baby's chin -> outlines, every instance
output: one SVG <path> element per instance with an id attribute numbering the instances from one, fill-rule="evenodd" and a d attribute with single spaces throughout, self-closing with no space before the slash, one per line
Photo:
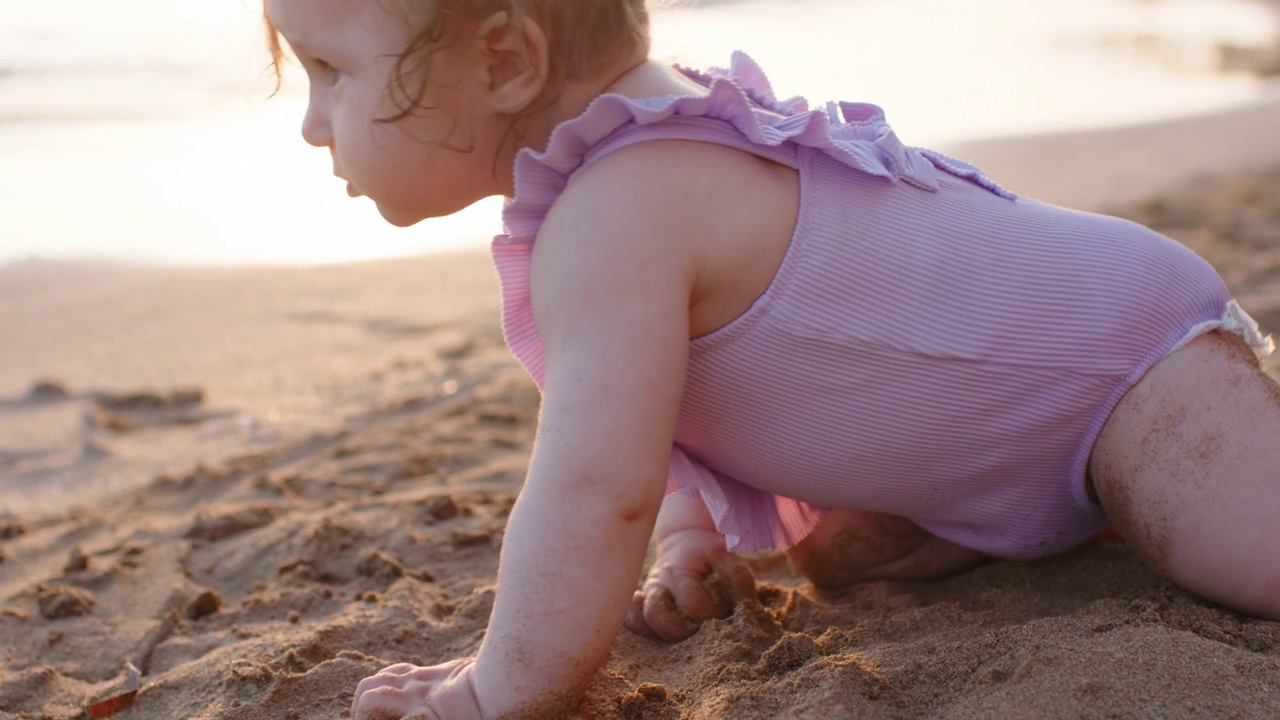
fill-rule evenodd
<path id="1" fill-rule="evenodd" d="M 379 212 L 386 222 L 400 228 L 406 228 L 428 219 L 448 217 L 466 208 L 468 206 L 436 208 L 427 210 L 420 208 L 410 210 L 408 209 L 394 207 L 375 202 Z"/>
<path id="2" fill-rule="evenodd" d="M 403 210 L 378 203 L 376 205 L 379 212 L 386 222 L 396 227 L 405 228 L 410 227 L 428 218 L 420 213 L 410 213 Z"/>

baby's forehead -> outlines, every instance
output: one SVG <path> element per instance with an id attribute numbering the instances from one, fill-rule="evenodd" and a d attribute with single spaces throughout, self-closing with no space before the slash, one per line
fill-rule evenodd
<path id="1" fill-rule="evenodd" d="M 264 15 L 271 28 L 285 37 L 291 44 L 306 46 L 337 35 L 346 35 L 359 26 L 386 26 L 389 22 L 400 26 L 405 20 L 407 2 L 403 0 L 265 0 Z"/>
<path id="2" fill-rule="evenodd" d="M 293 42 L 303 42 L 323 27 L 327 6 L 332 5 L 326 0 L 265 0 L 264 7 L 265 18 L 272 28 Z"/>

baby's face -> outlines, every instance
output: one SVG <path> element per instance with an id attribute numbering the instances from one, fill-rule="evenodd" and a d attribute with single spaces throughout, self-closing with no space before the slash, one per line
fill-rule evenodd
<path id="1" fill-rule="evenodd" d="M 331 150 L 334 174 L 347 181 L 351 197 L 365 195 L 374 201 L 385 219 L 396 226 L 409 226 L 423 219 L 453 213 L 486 196 L 501 193 L 492 173 L 495 125 L 477 112 L 484 83 L 469 43 L 459 42 L 431 53 L 429 81 L 422 103 L 407 117 L 391 123 L 377 121 L 400 113 L 407 99 L 390 89 L 397 58 L 416 33 L 398 3 L 381 0 L 267 0 L 267 15 L 301 61 L 310 81 L 309 105 L 303 124 L 303 138 L 314 146 Z M 411 74 L 404 78 L 404 90 L 416 95 L 422 78 Z"/>

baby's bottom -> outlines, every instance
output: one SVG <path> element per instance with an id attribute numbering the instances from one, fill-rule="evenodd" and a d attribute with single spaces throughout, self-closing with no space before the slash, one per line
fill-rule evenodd
<path id="1" fill-rule="evenodd" d="M 1280 387 L 1260 370 L 1252 350 L 1235 336 L 1214 331 L 1196 339 L 1162 359 L 1124 397 L 1108 419 L 1089 460 L 1097 495 L 1111 522 L 1145 560 L 1186 589 L 1230 607 L 1267 618 L 1280 618 L 1280 554 L 1276 544 L 1280 501 Z"/>
<path id="2" fill-rule="evenodd" d="M 794 567 L 803 574 L 820 590 L 831 593 L 857 583 L 878 580 L 902 580 L 933 579 L 952 575 L 989 559 L 987 555 L 936 537 L 905 518 L 877 513 L 835 509 L 828 512 L 808 536 L 789 550 L 789 557 Z"/>

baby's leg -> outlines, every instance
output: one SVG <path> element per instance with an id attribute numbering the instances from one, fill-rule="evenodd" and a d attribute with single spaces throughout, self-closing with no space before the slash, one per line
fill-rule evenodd
<path id="1" fill-rule="evenodd" d="M 828 512 L 809 536 L 789 550 L 791 563 L 817 587 L 824 590 L 838 590 L 860 582 L 879 580 L 906 580 L 939 578 L 954 574 L 991 558 L 979 552 L 968 549 L 934 536 L 905 518 L 878 513 L 836 509 Z"/>
<path id="2" fill-rule="evenodd" d="M 1152 566 L 1190 591 L 1239 610 L 1272 619 L 1280 618 L 1280 495 L 1280 387 L 1261 371 L 1249 347 L 1230 334 L 1215 332 L 1198 338 L 1156 364 L 1125 396 L 1107 422 L 1092 453 L 1091 464 L 1098 498 L 1116 528 Z"/>

